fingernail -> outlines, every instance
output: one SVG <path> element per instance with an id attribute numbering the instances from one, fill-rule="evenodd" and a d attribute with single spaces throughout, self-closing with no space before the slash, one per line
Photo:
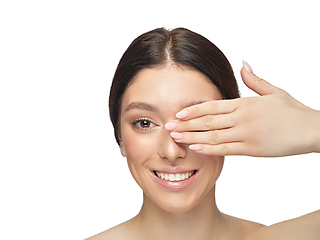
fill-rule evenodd
<path id="1" fill-rule="evenodd" d="M 166 123 L 165 126 L 166 129 L 170 131 L 174 130 L 175 128 L 176 130 L 177 124 L 175 123 L 169 122 L 171 123 Z"/>
<path id="2" fill-rule="evenodd" d="M 189 149 L 196 151 L 200 151 L 204 148 L 200 145 L 198 144 L 191 144 L 193 145 L 189 145 Z"/>
<path id="3" fill-rule="evenodd" d="M 178 132 L 171 132 L 170 134 L 172 138 L 179 140 L 183 138 L 183 134 Z"/>
<path id="4" fill-rule="evenodd" d="M 188 111 L 181 111 L 177 113 L 176 116 L 176 117 L 180 119 L 188 117 L 190 114 Z"/>
<path id="5" fill-rule="evenodd" d="M 247 72 L 252 73 L 253 73 L 252 69 L 249 64 L 245 61 L 242 61 L 243 65 L 245 68 Z"/>

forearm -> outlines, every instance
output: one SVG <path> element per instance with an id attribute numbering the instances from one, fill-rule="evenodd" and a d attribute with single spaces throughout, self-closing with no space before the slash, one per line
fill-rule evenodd
<path id="1" fill-rule="evenodd" d="M 310 114 L 309 114 L 305 117 L 308 118 L 307 121 L 308 128 L 306 132 L 307 135 L 308 133 L 308 136 L 306 144 L 308 145 L 307 147 L 309 148 L 308 152 L 315 152 L 320 153 L 320 111 L 310 109 Z"/>
<path id="2" fill-rule="evenodd" d="M 308 107 L 304 105 L 296 106 L 295 114 L 291 114 L 290 118 L 287 119 L 288 126 L 290 126 L 289 131 L 287 129 L 287 144 L 290 147 L 288 152 L 293 154 L 287 154 L 290 155 L 309 153 L 316 152 L 320 153 L 320 111 L 315 110 Z"/>
<path id="3" fill-rule="evenodd" d="M 316 152 L 320 153 L 320 111 L 315 111 L 315 127 L 314 131 L 315 135 L 315 141 L 314 139 L 315 144 L 314 148 L 314 152 Z"/>

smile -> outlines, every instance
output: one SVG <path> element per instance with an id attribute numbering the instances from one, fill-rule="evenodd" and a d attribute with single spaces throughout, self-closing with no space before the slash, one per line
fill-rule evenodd
<path id="1" fill-rule="evenodd" d="M 177 181 L 181 181 L 186 180 L 193 176 L 196 172 L 196 170 L 194 170 L 189 172 L 183 173 L 171 174 L 155 171 L 154 172 L 157 177 L 164 180 L 173 182 Z"/>

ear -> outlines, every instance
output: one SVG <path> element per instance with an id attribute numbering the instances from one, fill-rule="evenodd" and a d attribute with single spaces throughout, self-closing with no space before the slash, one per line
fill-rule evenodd
<path id="1" fill-rule="evenodd" d="M 123 157 L 127 157 L 126 152 L 126 151 L 125 147 L 121 138 L 119 140 L 120 146 L 120 150 Z"/>

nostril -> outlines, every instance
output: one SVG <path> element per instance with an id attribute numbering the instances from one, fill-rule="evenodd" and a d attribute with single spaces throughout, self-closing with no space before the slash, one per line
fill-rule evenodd
<path id="1" fill-rule="evenodd" d="M 157 152 L 160 157 L 164 159 L 164 158 L 169 160 L 170 161 L 175 161 L 179 158 L 185 158 L 188 151 L 187 149 L 187 145 L 179 143 L 180 140 L 176 138 L 173 138 L 169 132 L 165 130 L 164 129 L 161 136 L 159 136 L 158 141 L 158 145 Z M 178 135 L 183 134 L 175 132 L 174 134 L 177 133 Z"/>

